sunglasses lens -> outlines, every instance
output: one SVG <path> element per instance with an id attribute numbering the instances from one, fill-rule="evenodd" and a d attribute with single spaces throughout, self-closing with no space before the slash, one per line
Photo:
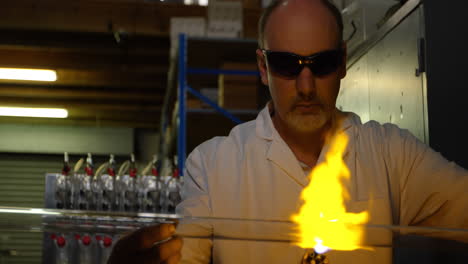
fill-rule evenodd
<path id="1" fill-rule="evenodd" d="M 313 60 L 314 61 L 310 66 L 311 71 L 316 75 L 320 77 L 326 76 L 327 75 L 336 71 L 342 63 L 342 51 L 340 50 L 335 50 L 331 51 L 327 51 L 320 54 L 316 56 Z"/>
<path id="2" fill-rule="evenodd" d="M 267 58 L 268 64 L 273 72 L 284 77 L 289 78 L 293 78 L 299 74 L 303 67 L 303 66 L 298 64 L 298 58 L 293 54 L 288 53 L 284 52 L 267 52 Z"/>
<path id="3" fill-rule="evenodd" d="M 267 60 L 272 72 L 277 74 L 286 78 L 294 78 L 298 76 L 302 70 L 305 64 L 299 64 L 300 58 L 307 59 L 291 53 L 285 52 L 279 52 L 269 51 L 267 54 Z M 334 72 L 342 65 L 343 54 L 342 50 L 330 50 L 308 57 L 313 62 L 306 64 L 315 75 L 319 77 L 322 77 Z"/>

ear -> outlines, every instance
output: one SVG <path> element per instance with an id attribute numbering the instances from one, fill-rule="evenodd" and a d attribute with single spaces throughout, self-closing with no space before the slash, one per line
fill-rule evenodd
<path id="1" fill-rule="evenodd" d="M 339 75 L 340 79 L 346 78 L 345 77 L 347 73 L 347 46 L 346 42 L 343 42 L 343 45 L 342 43 L 341 47 L 343 51 L 343 60 L 341 66 L 339 70 Z"/>
<path id="2" fill-rule="evenodd" d="M 256 51 L 257 63 L 260 74 L 261 80 L 264 85 L 268 86 L 268 72 L 266 64 L 266 60 L 262 51 L 263 50 L 257 49 Z"/>

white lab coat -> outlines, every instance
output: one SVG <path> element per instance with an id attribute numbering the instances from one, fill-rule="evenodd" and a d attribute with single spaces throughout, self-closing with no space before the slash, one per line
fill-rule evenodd
<path id="1" fill-rule="evenodd" d="M 468 227 L 468 172 L 445 159 L 422 143 L 408 132 L 390 124 L 381 125 L 373 121 L 362 124 L 358 116 L 349 112 L 339 131 L 346 133 L 350 140 L 343 158 L 351 173 L 351 180 L 348 189 L 352 198 L 347 204 L 347 210 L 354 212 L 370 210 L 370 224 L 383 225 L 432 225 L 448 227 Z M 187 159 L 183 202 L 178 207 L 177 212 L 184 215 L 225 218 L 289 220 L 291 215 L 298 210 L 300 193 L 308 183 L 308 179 L 292 151 L 282 139 L 274 127 L 267 107 L 259 113 L 256 120 L 236 126 L 227 137 L 216 137 L 198 146 Z M 183 263 L 209 263 L 211 256 L 214 263 L 228 264 L 233 263 L 299 263 L 305 251 L 289 243 L 261 241 L 266 240 L 288 239 L 289 229 L 280 223 L 270 224 L 264 222 L 214 221 L 203 220 L 191 226 L 192 233 L 195 237 L 213 233 L 216 237 L 249 238 L 253 240 L 213 239 L 184 239 Z M 361 250 L 349 252 L 331 251 L 326 254 L 332 264 L 349 263 L 391 263 L 391 252 L 392 234 L 389 230 L 375 229 L 367 232 L 365 243 L 369 245 L 379 245 L 371 251 Z M 317 163 L 322 162 L 328 146 L 324 146 Z"/>

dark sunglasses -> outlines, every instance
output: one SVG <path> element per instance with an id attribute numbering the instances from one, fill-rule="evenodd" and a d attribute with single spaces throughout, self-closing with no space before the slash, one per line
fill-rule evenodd
<path id="1" fill-rule="evenodd" d="M 313 74 L 319 77 L 323 77 L 336 71 L 342 64 L 344 53 L 342 49 L 337 49 L 335 50 L 329 50 L 321 52 L 308 56 L 302 56 L 292 53 L 267 50 L 262 50 L 268 64 L 273 73 L 275 73 L 286 78 L 294 78 L 298 76 L 305 66 L 309 67 Z"/>

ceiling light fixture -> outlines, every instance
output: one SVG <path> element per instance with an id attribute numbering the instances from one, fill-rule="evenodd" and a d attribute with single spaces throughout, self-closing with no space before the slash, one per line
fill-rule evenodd
<path id="1" fill-rule="evenodd" d="M 40 81 L 45 81 L 52 82 L 57 80 L 57 76 L 56 71 L 52 70 L 38 69 L 32 69 L 12 68 L 0 68 L 0 79 L 17 80 Z"/>
<path id="2" fill-rule="evenodd" d="M 54 118 L 67 118 L 68 116 L 68 112 L 66 109 L 52 108 L 35 108 L 15 107 L 0 107 L 0 116 L 4 116 L 25 117 L 31 117 Z"/>

